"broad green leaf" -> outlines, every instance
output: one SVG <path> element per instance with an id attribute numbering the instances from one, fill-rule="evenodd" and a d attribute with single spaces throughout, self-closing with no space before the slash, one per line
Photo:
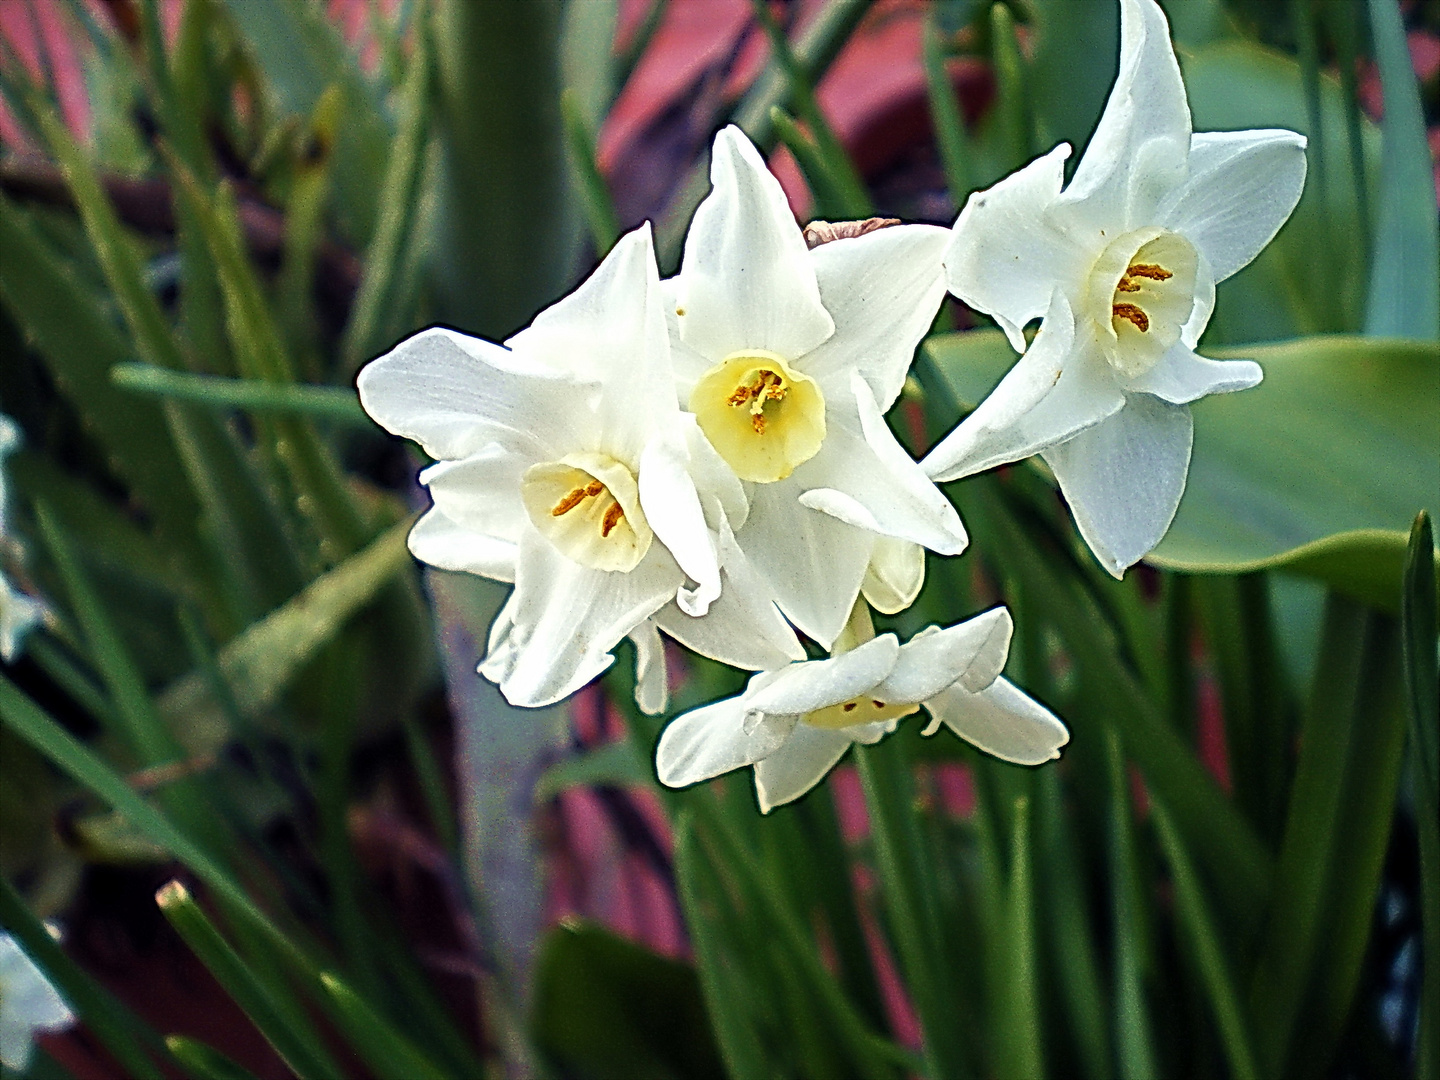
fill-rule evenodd
<path id="1" fill-rule="evenodd" d="M 1407 337 L 1440 342 L 1440 224 L 1437 220 L 1432 156 L 1428 147 L 1418 84 L 1398 0 L 1368 0 L 1371 30 L 1383 91 L 1383 152 L 1365 331 L 1377 337 Z"/>
<path id="2" fill-rule="evenodd" d="M 562 760 L 546 769 L 535 783 L 534 798 L 537 804 L 547 802 L 563 791 L 573 787 L 586 786 L 648 786 L 654 784 L 654 774 L 650 762 L 641 757 L 628 739 L 603 745 L 579 755 Z"/>
<path id="3" fill-rule="evenodd" d="M 410 563 L 404 540 L 411 523 L 407 521 L 391 528 L 360 552 L 316 579 L 295 597 L 236 637 L 221 650 L 219 664 L 240 713 L 255 719 L 276 702 L 295 674 L 361 609 Z M 194 672 L 171 686 L 160 698 L 159 706 L 191 755 L 216 751 L 231 735 L 222 705 L 216 701 L 202 672 Z"/>
<path id="4" fill-rule="evenodd" d="M 566 924 L 551 930 L 542 944 L 536 970 L 532 1030 L 537 1048 L 569 1075 L 598 1080 L 623 1074 L 650 1077 L 724 1077 L 726 1073 L 706 1012 L 699 980 L 692 966 L 659 955 L 594 925 Z"/>
<path id="5" fill-rule="evenodd" d="M 1287 342 L 1211 351 L 1213 356 L 1254 358 L 1266 369 L 1265 381 L 1253 390 L 1204 398 L 1193 406 L 1195 436 L 1187 489 L 1169 533 L 1146 561 L 1164 568 L 1196 573 L 1239 573 L 1274 567 L 1315 577 L 1357 598 L 1389 610 L 1397 610 L 1405 546 L 1404 528 L 1419 509 L 1435 503 L 1434 478 L 1440 474 L 1440 398 L 1434 391 L 1440 348 L 1426 343 L 1320 335 Z M 970 407 L 984 398 L 1015 359 L 999 332 L 973 331 L 930 338 L 925 347 L 956 399 Z"/>

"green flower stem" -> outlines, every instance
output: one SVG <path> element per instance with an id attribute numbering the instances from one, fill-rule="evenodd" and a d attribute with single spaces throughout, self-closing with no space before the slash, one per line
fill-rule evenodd
<path id="1" fill-rule="evenodd" d="M 241 409 L 262 414 L 287 414 L 334 422 L 372 431 L 375 424 L 363 411 L 354 392 L 350 389 L 298 384 L 279 384 L 263 380 L 233 378 L 177 372 L 147 364 L 124 363 L 115 365 L 110 372 L 112 382 L 123 389 L 144 395 L 195 403 L 219 410 Z"/>

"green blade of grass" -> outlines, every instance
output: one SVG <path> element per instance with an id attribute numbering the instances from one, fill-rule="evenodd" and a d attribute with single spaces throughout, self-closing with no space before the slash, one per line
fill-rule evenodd
<path id="1" fill-rule="evenodd" d="M 267 986 L 222 936 L 182 883 L 172 880 L 157 892 L 156 901 L 166 919 L 289 1067 L 301 1079 L 339 1076 L 338 1066 L 314 1031 L 307 1025 L 296 1024 L 293 1012 L 271 995 Z"/>
<path id="2" fill-rule="evenodd" d="M 1326 878 L 1338 853 L 1335 849 L 1345 773 L 1354 731 L 1368 618 L 1365 609 L 1332 593 L 1328 600 L 1315 682 L 1300 734 L 1301 751 L 1292 788 L 1267 923 L 1250 988 L 1250 1005 L 1260 1066 L 1265 1075 L 1279 1075 L 1288 1057 L 1320 943 Z"/>
<path id="3" fill-rule="evenodd" d="M 1155 1058 L 1156 1045 L 1146 992 L 1146 975 L 1151 965 L 1148 926 L 1136 861 L 1130 787 L 1120 738 L 1112 732 L 1108 739 L 1110 871 L 1114 929 L 1115 1007 L 1114 1019 L 1118 1074 L 1126 1080 L 1147 1080 L 1160 1075 Z"/>
<path id="4" fill-rule="evenodd" d="M 166 1037 L 165 1042 L 171 1053 L 185 1069 L 188 1075 L 198 1080 L 255 1080 L 254 1074 L 203 1042 L 184 1036 L 172 1035 Z"/>
<path id="5" fill-rule="evenodd" d="M 922 40 L 922 55 L 932 127 L 951 198 L 956 207 L 960 207 L 973 189 L 970 166 L 972 152 L 959 104 L 945 64 L 945 49 L 934 10 L 925 21 Z"/>
<path id="6" fill-rule="evenodd" d="M 111 368 L 110 379 L 116 386 L 137 394 L 200 404 L 218 410 L 241 409 L 255 413 L 292 415 L 340 423 L 359 429 L 373 430 L 374 423 L 363 410 L 353 390 L 324 386 L 276 383 L 258 379 L 243 379 L 172 371 L 147 364 L 123 363 Z"/>
<path id="7" fill-rule="evenodd" d="M 1205 990 L 1216 1019 L 1232 1076 L 1239 1080 L 1252 1080 L 1259 1076 L 1254 1049 L 1248 1030 L 1245 1013 L 1234 975 L 1234 964 L 1228 956 L 1202 885 L 1175 826 L 1161 804 L 1156 800 L 1151 808 L 1160 842 L 1170 866 L 1179 920 L 1196 953 Z"/>
<path id="8" fill-rule="evenodd" d="M 574 90 L 567 88 L 561 95 L 561 109 L 566 138 L 567 158 L 576 177 L 580 200 L 596 252 L 603 257 L 620 237 L 621 226 L 607 182 L 598 166 L 593 136 L 585 118 L 579 98 Z"/>
<path id="9" fill-rule="evenodd" d="M 331 972 L 322 972 L 319 978 L 332 1003 L 331 1014 L 377 1076 L 411 1077 L 415 1080 L 441 1080 L 448 1075 L 375 1011 L 339 977 Z"/>

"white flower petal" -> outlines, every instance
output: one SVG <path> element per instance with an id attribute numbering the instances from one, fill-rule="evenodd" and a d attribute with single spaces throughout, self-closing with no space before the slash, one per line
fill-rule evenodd
<path id="1" fill-rule="evenodd" d="M 1121 36 L 1119 70 L 1099 123 L 1057 208 L 1069 220 L 1118 227 L 1113 236 L 1153 222 L 1156 208 L 1163 196 L 1184 180 L 1191 138 L 1191 116 L 1165 17 L 1155 0 L 1121 0 Z"/>
<path id="2" fill-rule="evenodd" d="M 685 244 L 677 302 L 681 338 L 691 349 L 715 362 L 742 349 L 761 349 L 794 360 L 832 336 L 834 323 L 823 305 L 808 250 L 781 188 L 743 132 L 731 125 L 717 134 L 711 157 L 712 191 L 696 210 Z"/>
<path id="3" fill-rule="evenodd" d="M 1082 536 L 1105 568 L 1117 578 L 1158 544 L 1172 521 L 1185 485 L 1193 435 L 1193 423 L 1188 407 L 1171 405 L 1145 394 L 1128 395 L 1125 407 L 1112 417 L 1042 454 L 1059 482 Z"/>
<path id="4" fill-rule="evenodd" d="M 0 1063 L 8 1070 L 23 1073 L 29 1062 L 35 1033 L 59 1030 L 73 1026 L 76 1017 L 41 970 L 21 949 L 11 935 L 0 932 Z"/>
<path id="5" fill-rule="evenodd" d="M 437 507 L 433 507 L 416 522 L 409 535 L 407 542 L 411 554 L 420 561 L 446 570 L 471 573 L 503 582 L 513 582 L 518 551 L 517 543 L 467 529 L 449 518 Z"/>
<path id="6" fill-rule="evenodd" d="M 744 729 L 742 697 L 727 698 L 683 714 L 672 721 L 661 734 L 656 751 L 657 773 L 661 783 L 673 788 L 684 787 L 754 763 L 775 752 L 787 741 L 795 724 L 795 717 L 784 718 L 775 723 L 757 725 L 749 734 Z"/>
<path id="7" fill-rule="evenodd" d="M 918 543 L 947 556 L 960 553 L 969 541 L 955 508 L 899 444 L 880 414 L 869 386 L 858 374 L 852 374 L 851 386 L 856 412 L 852 415 L 838 405 L 828 410 L 828 431 L 823 451 L 796 471 L 795 477 L 807 490 L 800 502 L 877 533 Z M 811 489 L 840 491 L 865 511 L 862 516 L 850 503 Z"/>
<path id="8" fill-rule="evenodd" d="M 621 639 L 673 597 L 682 574 L 663 549 L 654 548 L 635 569 L 627 573 L 592 570 L 568 559 L 531 528 L 521 536 L 516 587 L 502 614 L 511 624 L 505 649 L 497 655 L 494 649 L 481 666 L 481 673 L 497 683 L 511 705 L 537 707 L 551 704 L 575 691 L 614 662 L 610 652 Z"/>
<path id="9" fill-rule="evenodd" d="M 848 386 L 850 371 L 857 371 L 869 384 L 882 412 L 888 410 L 900 393 L 917 345 L 928 331 L 946 288 L 942 256 L 951 238 L 948 230 L 928 225 L 899 225 L 882 228 L 859 237 L 834 240 L 810 251 L 823 303 L 835 322 L 835 335 L 804 357 L 799 366 L 819 382 L 835 381 Z"/>
<path id="10" fill-rule="evenodd" d="M 1097 350 L 1076 342 L 1075 328 L 1068 301 L 1057 289 L 1036 340 L 982 403 L 926 456 L 920 467 L 937 481 L 950 481 L 1030 456 L 1067 439 L 1121 410 L 1125 400 L 1111 369 Z"/>
<path id="11" fill-rule="evenodd" d="M 917 597 L 925 579 L 925 550 L 920 545 L 891 537 L 878 536 L 872 548 L 871 556 L 861 587 L 862 593 L 871 607 L 885 614 L 895 614 L 909 607 Z"/>
<path id="12" fill-rule="evenodd" d="M 778 669 L 793 661 L 803 661 L 807 654 L 774 603 L 770 588 L 738 547 L 726 521 L 722 520 L 719 543 L 723 589 L 703 619 L 688 616 L 672 603 L 655 614 L 654 621 L 666 633 L 695 652 L 731 666 L 752 670 Z"/>
<path id="13" fill-rule="evenodd" d="M 1185 236 L 1208 260 L 1216 281 L 1223 281 L 1253 260 L 1277 233 L 1299 201 L 1306 177 L 1305 137 L 1289 130 L 1257 130 L 1197 133 L 1191 138 L 1188 179 L 1165 197 L 1157 211 L 1156 222 Z"/>
<path id="14" fill-rule="evenodd" d="M 894 669 L 875 692 L 875 698 L 892 703 L 915 703 L 927 700 L 953 684 L 970 693 L 978 692 L 993 683 L 1005 666 L 1014 625 L 1006 607 L 996 607 L 967 621 L 939 630 L 934 628 L 916 635 L 901 648 Z"/>
<path id="15" fill-rule="evenodd" d="M 721 592 L 720 572 L 716 553 L 695 486 L 688 471 L 689 455 L 684 443 L 684 430 L 676 427 L 649 441 L 641 455 L 639 478 L 639 497 L 649 526 L 669 551 L 681 568 L 699 586 L 693 593 L 681 587 L 675 600 L 687 614 L 702 617 Z"/>
<path id="16" fill-rule="evenodd" d="M 762 813 L 799 798 L 817 784 L 838 762 L 853 742 L 841 732 L 817 728 L 801 723 L 796 726 L 788 741 L 778 750 L 755 764 L 755 785 L 758 802 Z"/>
<path id="17" fill-rule="evenodd" d="M 600 386 L 598 409 L 607 454 L 633 464 L 658 419 L 679 410 L 674 388 L 663 296 L 647 223 L 621 238 L 595 271 L 574 291 L 540 313 L 531 325 L 505 343 L 525 370 L 557 369 Z"/>
<path id="18" fill-rule="evenodd" d="M 516 544 L 521 534 L 530 525 L 520 495 L 521 477 L 533 461 L 496 443 L 490 443 L 468 457 L 455 461 L 442 461 L 422 471 L 419 482 L 426 485 L 436 506 L 443 514 L 462 528 Z"/>
<path id="19" fill-rule="evenodd" d="M 898 718 L 884 721 L 857 724 L 840 730 L 841 733 L 853 742 L 865 745 L 874 745 L 893 732 L 899 724 Z"/>
<path id="20" fill-rule="evenodd" d="M 1008 762 L 1025 765 L 1038 765 L 1059 757 L 1059 749 L 1069 741 L 1069 732 L 1053 714 L 1002 677 L 996 679 L 986 690 L 973 694 L 955 686 L 924 702 L 926 708 L 956 734 L 985 752 Z"/>
<path id="21" fill-rule="evenodd" d="M 721 521 L 727 522 L 730 529 L 740 529 L 744 524 L 749 514 L 749 502 L 742 483 L 700 430 L 693 414 L 683 412 L 678 423 L 682 426 L 689 458 L 689 472 L 701 501 L 707 527 L 716 532 L 721 531 Z"/>
<path id="22" fill-rule="evenodd" d="M 647 715 L 661 715 L 666 711 L 668 703 L 668 682 L 663 643 L 653 621 L 646 621 L 627 635 L 636 649 L 636 677 L 634 695 L 637 706 Z"/>
<path id="23" fill-rule="evenodd" d="M 1191 314 L 1181 329 L 1180 340 L 1188 347 L 1193 350 L 1204 332 L 1213 313 L 1216 300 L 1215 277 L 1209 262 L 1205 255 L 1197 249 L 1197 265 L 1195 287 Z"/>
<path id="24" fill-rule="evenodd" d="M 1139 377 L 1131 380 L 1126 385 L 1127 391 L 1151 394 L 1173 404 L 1183 405 L 1210 394 L 1233 392 L 1253 387 L 1262 381 L 1263 371 L 1257 363 L 1248 360 L 1216 361 L 1198 355 L 1178 341 L 1153 369 Z"/>
<path id="25" fill-rule="evenodd" d="M 366 365 L 356 380 L 362 405 L 370 416 L 392 433 L 418 442 L 432 458 L 461 459 L 499 438 L 511 446 L 551 447 L 568 443 L 575 418 L 589 415 L 594 389 L 553 373 L 518 374 L 510 368 L 515 358 L 501 346 L 436 326 L 400 342 L 391 352 Z"/>
<path id="26" fill-rule="evenodd" d="M 43 621 L 47 609 L 44 604 L 14 587 L 4 573 L 0 571 L 0 659 L 8 663 L 18 658 L 24 638 L 32 629 Z"/>
<path id="27" fill-rule="evenodd" d="M 746 692 L 744 705 L 747 715 L 762 714 L 799 715 L 842 703 L 866 693 L 878 686 L 894 668 L 899 650 L 895 636 L 887 632 L 849 651 L 827 659 L 793 664 L 773 674 L 774 678 L 761 688 Z"/>
<path id="28" fill-rule="evenodd" d="M 783 482 L 752 485 L 750 514 L 744 528 L 736 531 L 737 542 L 770 588 L 783 613 L 802 631 L 828 649 L 847 621 L 869 561 L 874 535 L 846 524 L 832 516 L 797 505 L 800 491 L 794 475 Z"/>
<path id="29" fill-rule="evenodd" d="M 1070 235 L 1050 221 L 1047 210 L 1060 194 L 1069 145 L 1063 144 L 987 189 L 971 195 L 956 221 L 944 260 L 949 290 L 969 305 L 994 317 L 1017 352 L 1025 352 L 1023 326 L 1046 311 L 1055 285 L 1081 277 L 1096 254 L 1077 247 Z"/>

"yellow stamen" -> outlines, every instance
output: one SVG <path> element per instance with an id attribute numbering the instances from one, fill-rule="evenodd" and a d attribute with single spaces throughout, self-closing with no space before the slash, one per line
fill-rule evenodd
<path id="1" fill-rule="evenodd" d="M 585 498 L 597 495 L 604 490 L 604 485 L 598 481 L 593 481 L 582 487 L 577 487 L 559 501 L 552 510 L 551 515 L 555 517 L 563 516 L 582 502 Z"/>
<path id="2" fill-rule="evenodd" d="M 1156 264 L 1142 263 L 1134 263 L 1127 268 L 1126 277 L 1143 277 L 1151 280 L 1162 281 L 1169 279 L 1174 276 L 1171 272 Z"/>
<path id="3" fill-rule="evenodd" d="M 1139 307 L 1133 304 L 1125 303 L 1117 303 L 1112 306 L 1113 317 L 1129 320 L 1141 332 L 1149 331 L 1150 321 L 1148 315 Z"/>
<path id="4" fill-rule="evenodd" d="M 624 516 L 624 511 L 619 503 L 615 501 L 605 513 L 602 520 L 601 533 L 602 538 L 608 538 L 610 533 Z"/>

